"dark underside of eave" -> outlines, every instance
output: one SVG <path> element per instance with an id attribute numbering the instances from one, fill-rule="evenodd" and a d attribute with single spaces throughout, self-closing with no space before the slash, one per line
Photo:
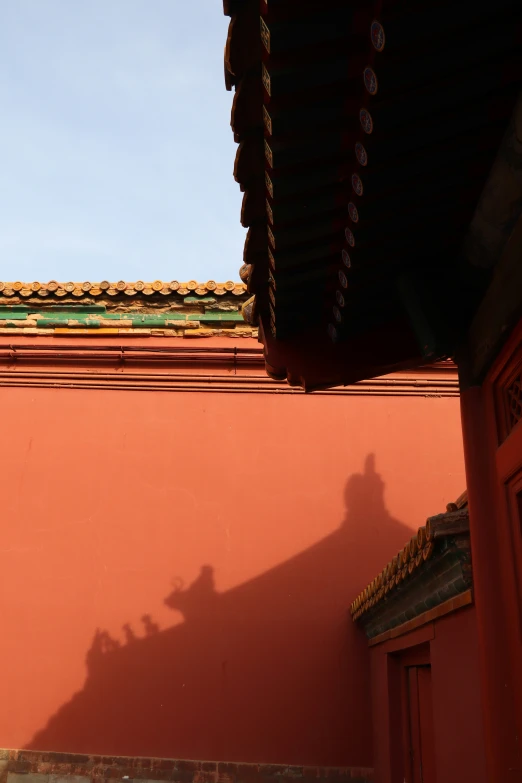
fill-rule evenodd
<path id="1" fill-rule="evenodd" d="M 369 3 L 308 0 L 231 0 L 224 9 L 232 16 L 225 54 L 226 83 L 235 89 L 231 126 L 239 145 L 233 173 L 244 193 L 241 220 L 249 228 L 244 253 L 270 365 L 309 387 L 356 380 L 364 375 L 451 354 L 486 289 L 492 272 L 473 265 L 463 251 L 467 231 L 508 123 L 522 82 L 521 33 L 522 5 L 519 0 L 449 2 L 444 0 Z M 373 47 L 370 31 L 374 19 L 382 24 L 386 39 L 382 52 Z M 375 96 L 366 89 L 362 72 L 370 65 L 379 80 Z M 373 132 L 365 134 L 359 116 L 361 108 L 371 113 Z M 361 165 L 354 152 L 356 143 L 364 145 L 368 165 Z M 363 193 L 354 192 L 352 175 L 360 177 Z M 347 211 L 351 201 L 359 218 L 354 222 Z M 328 323 L 335 327 L 335 345 L 328 335 Z M 349 253 L 351 267 L 344 265 L 341 252 Z M 354 245 L 347 243 L 346 228 L 353 233 Z"/>

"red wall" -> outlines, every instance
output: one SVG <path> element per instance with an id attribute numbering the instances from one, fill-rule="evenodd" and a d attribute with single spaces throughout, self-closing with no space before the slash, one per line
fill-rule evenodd
<path id="1" fill-rule="evenodd" d="M 438 619 L 433 623 L 404 636 L 371 648 L 371 661 L 375 783 L 395 783 L 403 780 L 403 756 L 400 723 L 401 697 L 400 654 L 405 651 L 409 653 L 421 644 L 429 644 L 432 690 L 436 780 L 440 783 L 460 783 L 467 781 L 486 783 L 485 762 L 479 675 L 478 644 L 475 607 L 471 606 Z"/>
<path id="2" fill-rule="evenodd" d="M 365 641 L 348 620 L 348 604 L 428 515 L 440 511 L 464 489 L 458 398 L 251 394 L 36 388 L 1 388 L 4 447 L 1 452 L 2 515 L 0 589 L 2 702 L 9 707 L 0 711 L 0 746 L 113 754 L 281 763 L 372 766 L 369 658 Z"/>
<path id="3" fill-rule="evenodd" d="M 470 780 L 476 783 L 486 783 L 485 762 L 479 675 L 478 642 L 475 611 L 474 607 L 439 619 L 435 625 L 435 638 L 430 645 L 433 691 L 433 703 L 437 774 L 437 779 L 446 783 L 460 783 L 464 780 Z"/>

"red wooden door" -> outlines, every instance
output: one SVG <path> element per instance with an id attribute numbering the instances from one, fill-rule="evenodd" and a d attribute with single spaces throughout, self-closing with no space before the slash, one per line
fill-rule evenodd
<path id="1" fill-rule="evenodd" d="M 436 783 L 432 700 L 431 681 L 431 666 L 412 666 L 407 668 L 408 680 L 408 697 L 410 777 L 407 783 Z"/>

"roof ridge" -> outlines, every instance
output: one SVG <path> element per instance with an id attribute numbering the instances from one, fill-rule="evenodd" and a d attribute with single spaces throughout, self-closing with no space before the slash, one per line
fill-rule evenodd
<path id="1" fill-rule="evenodd" d="M 110 282 L 106 280 L 99 282 L 75 282 L 71 281 L 64 283 L 52 280 L 46 283 L 14 281 L 10 282 L 0 281 L 0 296 L 11 296 L 20 295 L 26 297 L 38 295 L 44 297 L 50 295 L 61 297 L 70 294 L 77 297 L 90 296 L 98 296 L 104 293 L 112 296 L 123 294 L 130 296 L 141 294 L 149 296 L 155 294 L 170 295 L 174 293 L 183 296 L 190 294 L 202 295 L 210 293 L 220 296 L 229 293 L 236 295 L 241 295 L 245 293 L 247 288 L 243 282 L 228 281 L 220 283 L 210 279 L 205 283 L 201 283 L 195 280 L 184 282 L 175 281 L 167 282 L 159 280 L 148 282 L 141 281 L 129 282 L 124 281 Z"/>
<path id="2" fill-rule="evenodd" d="M 409 576 L 433 555 L 436 540 L 441 537 L 469 532 L 469 511 L 467 505 L 467 491 L 461 495 L 456 503 L 448 504 L 448 511 L 428 518 L 425 525 L 419 528 L 401 550 L 390 560 L 382 571 L 359 594 L 350 607 L 350 613 L 354 622 L 379 603 L 404 580 Z M 457 502 L 462 504 L 457 508 Z"/>

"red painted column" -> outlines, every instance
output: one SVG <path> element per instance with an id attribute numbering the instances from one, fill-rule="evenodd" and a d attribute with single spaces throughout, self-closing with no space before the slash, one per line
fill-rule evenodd
<path id="1" fill-rule="evenodd" d="M 461 410 L 470 516 L 470 526 L 481 674 L 481 692 L 488 780 L 492 783 L 505 783 L 509 781 L 522 781 L 521 749 L 517 739 L 515 676 L 510 648 L 510 626 L 514 621 L 504 587 L 505 552 L 510 542 L 505 540 L 505 532 L 499 500 L 499 487 L 495 458 L 496 446 L 495 427 L 485 387 L 473 387 L 461 392 Z"/>

